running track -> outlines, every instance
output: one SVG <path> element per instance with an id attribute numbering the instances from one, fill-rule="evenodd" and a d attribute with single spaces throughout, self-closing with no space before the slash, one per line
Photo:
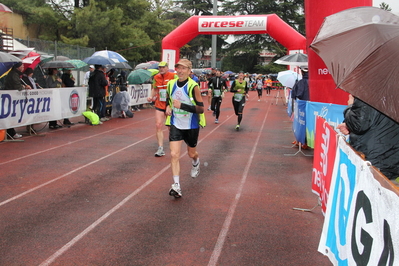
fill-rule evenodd
<path id="1" fill-rule="evenodd" d="M 1 142 L 0 179 L 0 265 L 221 265 L 297 265 L 331 265 L 327 258 L 316 251 L 324 218 L 318 206 L 313 212 L 295 211 L 292 207 L 311 208 L 317 204 L 317 198 L 311 191 L 312 158 L 303 155 L 285 156 L 296 153 L 297 149 L 292 147 L 293 134 L 290 121 L 280 99 L 264 95 L 261 102 L 257 101 L 256 92 L 250 92 L 250 99 L 246 104 L 241 130 L 235 131 L 236 120 L 229 95 L 223 101 L 219 125 L 213 124 L 212 112 L 206 111 L 208 126 L 200 131 L 199 153 L 202 166 L 200 175 L 196 180 L 189 177 L 191 163 L 185 152 L 180 160 L 181 172 L 182 199 L 174 199 L 167 194 L 172 182 L 166 127 L 164 133 L 167 156 L 155 158 L 156 145 L 153 109 L 145 109 L 135 113 L 134 119 L 113 119 L 100 126 L 81 124 L 53 131 L 44 130 L 45 137 L 32 137 L 24 134 L 24 142 Z M 25 128 L 17 128 L 18 132 L 23 133 Z M 84 120 L 75 117 L 74 122 Z M 303 151 L 309 155 L 313 151 Z"/>

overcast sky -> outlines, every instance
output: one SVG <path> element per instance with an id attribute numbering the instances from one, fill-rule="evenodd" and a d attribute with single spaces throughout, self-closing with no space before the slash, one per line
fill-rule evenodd
<path id="1" fill-rule="evenodd" d="M 373 0 L 373 6 L 378 7 L 379 7 L 380 3 L 384 2 L 389 5 L 392 10 L 391 12 L 397 15 L 399 15 L 399 1 L 397 0 Z"/>

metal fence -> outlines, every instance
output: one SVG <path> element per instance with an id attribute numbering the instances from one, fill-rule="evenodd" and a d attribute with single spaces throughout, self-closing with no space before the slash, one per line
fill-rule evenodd
<path id="1" fill-rule="evenodd" d="M 34 47 L 36 51 L 46 53 L 55 57 L 58 56 L 65 56 L 71 59 L 79 59 L 81 60 L 92 55 L 95 51 L 95 48 L 90 48 L 84 47 L 77 45 L 70 45 L 55 41 L 48 41 L 36 39 L 30 39 L 26 40 L 20 39 L 15 39 L 28 47 Z"/>

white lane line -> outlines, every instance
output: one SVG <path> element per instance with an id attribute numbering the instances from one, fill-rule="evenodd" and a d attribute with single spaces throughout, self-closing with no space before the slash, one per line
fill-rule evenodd
<path id="1" fill-rule="evenodd" d="M 107 134 L 116 130 L 130 126 L 137 123 L 146 121 L 147 120 L 152 119 L 154 118 L 149 118 L 130 124 L 128 124 L 124 126 L 117 127 L 107 131 L 96 134 L 86 137 L 60 145 L 52 147 L 48 149 L 43 150 L 33 153 L 29 154 L 16 158 L 4 162 L 0 162 L 0 165 L 2 165 L 16 161 L 27 158 L 33 156 L 43 153 L 69 145 L 82 141 L 89 139 L 105 134 Z"/>
<path id="2" fill-rule="evenodd" d="M 270 104 L 267 111 L 255 143 L 253 147 L 248 161 L 244 170 L 243 174 L 238 190 L 232 203 L 229 209 L 223 225 L 218 237 L 218 238 L 208 264 L 208 266 L 215 266 L 219 258 L 223 248 L 224 244 L 226 238 L 237 206 L 243 191 L 243 187 L 246 181 L 250 167 L 252 163 L 254 155 L 256 151 L 267 117 L 269 113 L 270 108 Z"/>
<path id="3" fill-rule="evenodd" d="M 49 265 L 53 262 L 64 253 L 70 249 L 74 245 L 91 231 L 103 221 L 124 205 L 128 201 L 149 185 L 168 169 L 170 168 L 170 164 L 165 167 L 156 174 L 137 189 L 129 195 L 114 207 L 89 226 L 70 241 L 58 250 L 38 266 L 45 266 Z M 200 143 L 209 136 L 216 130 L 221 126 L 219 125 L 212 130 L 204 137 L 197 142 Z M 183 157 L 188 153 L 185 151 L 180 157 L 181 158 Z M 233 116 L 231 116 L 224 121 L 225 122 L 230 119 Z"/>
<path id="4" fill-rule="evenodd" d="M 43 187 L 56 181 L 61 179 L 89 166 L 107 158 L 116 154 L 131 147 L 140 143 L 150 138 L 154 137 L 155 134 L 152 135 L 146 138 L 140 140 L 121 149 L 115 151 L 100 158 L 90 162 L 62 175 L 42 184 L 26 191 L 22 193 L 8 199 L 2 202 L 0 202 L 0 206 L 2 206 L 10 202 L 20 198 Z"/>

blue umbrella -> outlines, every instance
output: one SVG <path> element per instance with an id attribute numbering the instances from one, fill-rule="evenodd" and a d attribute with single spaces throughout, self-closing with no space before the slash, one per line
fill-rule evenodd
<path id="1" fill-rule="evenodd" d="M 92 56 L 100 56 L 105 57 L 113 61 L 115 63 L 113 64 L 120 62 L 126 62 L 129 60 L 126 60 L 123 56 L 116 52 L 107 50 L 104 50 L 100 51 L 94 52 Z"/>
<path id="2" fill-rule="evenodd" d="M 224 74 L 231 75 L 231 74 L 235 74 L 235 73 L 231 71 L 228 71 L 224 72 Z"/>
<path id="3" fill-rule="evenodd" d="M 115 62 L 108 58 L 101 56 L 93 56 L 83 59 L 82 61 L 90 65 L 90 64 L 97 65 L 114 65 L 115 63 Z"/>

